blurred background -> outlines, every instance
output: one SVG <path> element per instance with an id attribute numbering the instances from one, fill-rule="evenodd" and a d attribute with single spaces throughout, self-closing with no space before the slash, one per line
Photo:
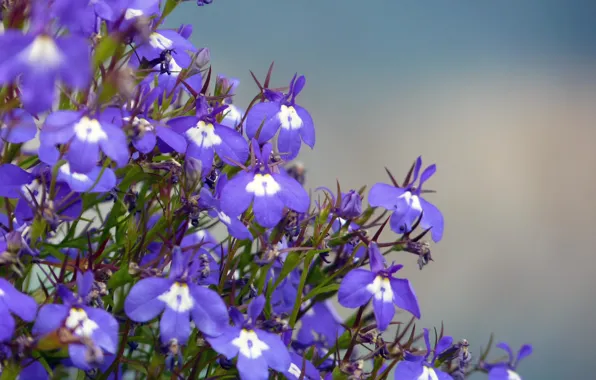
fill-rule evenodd
<path id="1" fill-rule="evenodd" d="M 419 154 L 426 165 L 436 163 L 439 170 L 427 185 L 439 192 L 426 197 L 443 211 L 446 221 L 444 239 L 432 248 L 435 261 L 419 272 L 414 255 L 404 254 L 395 258 L 406 265 L 401 273 L 411 279 L 421 302 L 422 326 L 446 325 L 447 333 L 458 339 L 467 338 L 476 357 L 491 333 L 517 350 L 524 343 L 534 344 L 534 355 L 520 364 L 519 373 L 526 379 L 591 379 L 596 368 L 592 349 L 596 334 L 592 321 L 596 313 L 596 253 L 594 249 L 596 213 L 596 1 L 542 0 L 475 2 L 442 2 L 326 0 L 312 1 L 252 0 L 217 0 L 207 7 L 196 7 L 194 0 L 181 5 L 169 20 L 171 28 L 185 22 L 194 26 L 192 39 L 197 47 L 209 47 L 215 72 L 241 79 L 236 103 L 244 108 L 258 91 L 247 70 L 263 79 L 269 64 L 275 61 L 272 86 L 286 86 L 295 72 L 306 75 L 307 85 L 298 100 L 314 116 L 318 142 L 312 152 L 304 144 L 300 158 L 307 168 L 307 188 L 333 186 L 337 177 L 345 190 L 388 180 L 383 166 L 402 178 Z"/>

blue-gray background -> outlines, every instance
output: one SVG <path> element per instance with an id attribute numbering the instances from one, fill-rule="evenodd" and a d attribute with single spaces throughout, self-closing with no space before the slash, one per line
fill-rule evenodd
<path id="1" fill-rule="evenodd" d="M 594 357 L 596 297 L 594 237 L 596 224 L 596 149 L 596 2 L 561 0 L 427 2 L 423 1 L 288 0 L 215 0 L 212 5 L 198 8 L 193 1 L 183 4 L 172 16 L 168 24 L 188 23 L 194 25 L 193 43 L 210 48 L 215 72 L 238 77 L 242 81 L 236 101 L 245 107 L 257 90 L 248 73 L 249 68 L 262 79 L 271 60 L 276 62 L 272 86 L 286 86 L 295 71 L 305 75 L 308 83 L 298 101 L 312 113 L 317 129 L 317 147 L 312 153 L 304 146 L 301 158 L 308 168 L 308 187 L 332 186 L 338 177 L 345 189 L 387 180 L 383 167 L 387 166 L 395 173 L 405 173 L 413 160 L 421 153 L 426 164 L 437 163 L 438 172 L 428 185 L 440 192 L 427 197 L 443 211 L 446 221 L 444 241 L 432 248 L 435 262 L 418 272 L 413 256 L 397 257 L 407 266 L 403 271 L 412 281 L 421 302 L 424 326 L 445 324 L 451 336 L 469 339 L 476 355 L 491 332 L 517 349 L 522 343 L 533 343 L 536 352 L 519 367 L 525 379 L 591 379 L 596 368 Z"/>

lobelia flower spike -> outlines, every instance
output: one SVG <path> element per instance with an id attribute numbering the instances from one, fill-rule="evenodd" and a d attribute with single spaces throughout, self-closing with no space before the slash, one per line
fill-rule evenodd
<path id="1" fill-rule="evenodd" d="M 379 247 L 375 242 L 371 242 L 368 248 L 371 271 L 360 269 L 353 270 L 346 275 L 342 281 L 338 293 L 338 300 L 343 307 L 356 308 L 366 304 L 373 298 L 373 307 L 378 329 L 384 331 L 389 325 L 395 313 L 395 305 L 413 314 L 416 318 L 420 318 L 420 308 L 414 291 L 408 279 L 393 278 L 393 274 L 404 266 L 395 264 L 385 269 L 384 259 L 380 252 Z"/>
<path id="2" fill-rule="evenodd" d="M 88 42 L 85 38 L 76 35 L 54 37 L 48 27 L 51 23 L 41 12 L 45 5 L 47 13 L 47 5 L 37 0 L 34 4 L 34 17 L 28 33 L 24 34 L 21 30 L 7 29 L 0 35 L 0 50 L 2 54 L 0 58 L 0 85 L 6 85 L 14 83 L 20 74 L 19 87 L 21 91 L 21 100 L 25 109 L 33 114 L 37 114 L 49 110 L 52 106 L 56 96 L 56 81 L 60 80 L 71 88 L 82 89 L 90 83 L 91 77 L 90 49 Z"/>
<path id="3" fill-rule="evenodd" d="M 382 207 L 393 212 L 390 221 L 391 229 L 397 233 L 404 234 L 410 232 L 413 225 L 422 214 L 420 225 L 426 229 L 431 229 L 431 234 L 433 241 L 437 242 L 441 240 L 443 234 L 444 224 L 443 216 L 439 209 L 421 196 L 423 184 L 435 173 L 436 167 L 433 163 L 422 172 L 418 186 L 416 188 L 414 185 L 418 178 L 422 163 L 421 157 L 417 158 L 414 168 L 414 173 L 412 181 L 408 184 L 401 188 L 383 183 L 377 183 L 370 189 L 368 201 L 371 207 Z"/>
<path id="4" fill-rule="evenodd" d="M 32 322 L 35 318 L 37 310 L 37 304 L 33 298 L 17 290 L 10 282 L 3 278 L 0 278 L 0 342 L 10 340 L 14 334 L 15 326 L 15 321 L 11 314 L 11 313 L 16 315 L 23 320 L 27 322 Z"/>
<path id="5" fill-rule="evenodd" d="M 214 109 L 209 112 L 198 111 L 197 116 L 184 116 L 175 118 L 168 121 L 173 130 L 184 136 L 189 144 L 185 155 L 201 160 L 203 167 L 203 173 L 208 174 L 213 167 L 214 153 L 218 155 L 221 160 L 230 165 L 237 165 L 237 163 L 243 163 L 247 160 L 249 152 L 248 145 L 246 141 L 239 132 L 233 129 L 220 124 L 215 119 L 216 115 L 225 110 L 226 106 L 222 106 Z M 202 96 L 197 101 L 197 109 L 206 109 L 207 106 L 206 101 Z"/>
<path id="6" fill-rule="evenodd" d="M 248 306 L 247 321 L 237 309 L 232 309 L 231 314 L 235 326 L 230 326 L 221 336 L 214 338 L 206 337 L 213 349 L 228 359 L 238 357 L 236 366 L 242 380 L 265 380 L 269 378 L 268 367 L 283 374 L 290 368 L 291 360 L 287 347 L 277 335 L 255 328 L 255 324 L 265 305 L 265 298 L 261 295 L 251 301 Z"/>
<path id="7" fill-rule="evenodd" d="M 443 336 L 436 345 L 435 350 L 431 348 L 428 329 L 424 328 L 424 337 L 427 349 L 425 356 L 416 356 L 406 353 L 405 360 L 399 362 L 396 368 L 394 376 L 395 380 L 453 380 L 452 376 L 438 369 L 434 368 L 435 361 L 439 355 L 451 347 L 453 340 L 451 336 Z M 429 360 L 429 356 L 434 352 L 432 360 Z"/>
<path id="8" fill-rule="evenodd" d="M 513 352 L 508 344 L 504 342 L 502 342 L 496 345 L 496 346 L 506 351 L 509 357 L 507 362 L 491 364 L 484 364 L 484 368 L 489 371 L 488 376 L 489 380 L 521 380 L 522 378 L 516 371 L 516 369 L 522 359 L 532 354 L 533 349 L 531 345 L 523 345 L 520 349 L 516 357 L 514 358 Z"/>
<path id="9" fill-rule="evenodd" d="M 194 283 L 200 264 L 199 262 L 189 262 L 189 255 L 184 254 L 179 247 L 175 247 L 172 253 L 172 263 L 168 280 L 164 278 L 152 277 L 143 279 L 134 285 L 125 300 L 124 309 L 127 316 L 135 322 L 147 322 L 162 314 L 160 322 L 160 336 L 162 343 L 166 344 L 173 340 L 182 345 L 186 343 L 191 333 L 190 321 L 191 317 L 199 330 L 208 336 L 219 336 L 228 324 L 229 318 L 225 304 L 218 294 L 214 291 Z"/>
<path id="10" fill-rule="evenodd" d="M 237 216 L 244 212 L 252 203 L 256 221 L 262 226 L 268 228 L 276 226 L 282 218 L 284 206 L 301 214 L 308 210 L 310 202 L 309 195 L 298 182 L 283 171 L 276 172 L 268 165 L 272 150 L 271 144 L 267 143 L 263 146 L 262 150 L 258 149 L 258 143 L 253 138 L 252 145 L 257 159 L 255 165 L 247 171 L 242 171 L 238 173 L 223 187 L 221 195 L 221 210 L 230 216 Z"/>
<path id="11" fill-rule="evenodd" d="M 246 133 L 249 138 L 255 138 L 259 130 L 258 142 L 262 144 L 272 139 L 281 126 L 277 144 L 278 150 L 284 160 L 288 161 L 297 157 L 301 147 L 301 140 L 311 148 L 315 146 L 315 132 L 314 123 L 308 111 L 295 103 L 295 99 L 305 85 L 305 77 L 296 75 L 292 79 L 288 94 L 275 93 L 268 91 L 265 95 L 269 101 L 257 104 L 249 110 L 246 120 Z"/>
<path id="12" fill-rule="evenodd" d="M 32 330 L 33 334 L 39 337 L 51 339 L 52 334 L 57 332 L 58 346 L 67 345 L 70 358 L 73 364 L 78 368 L 88 370 L 103 363 L 104 353 L 115 354 L 118 347 L 118 322 L 110 313 L 102 309 L 87 306 L 90 293 L 93 287 L 94 279 L 94 273 L 90 271 L 85 273 L 80 273 L 77 277 L 77 292 L 76 296 L 63 285 L 59 285 L 57 291 L 64 304 L 47 304 L 41 307 Z"/>

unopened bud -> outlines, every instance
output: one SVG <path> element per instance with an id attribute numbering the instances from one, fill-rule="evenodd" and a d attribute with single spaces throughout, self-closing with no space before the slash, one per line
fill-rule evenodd
<path id="1" fill-rule="evenodd" d="M 351 190 L 347 193 L 342 194 L 341 199 L 341 203 L 339 209 L 337 213 L 340 217 L 347 219 L 352 219 L 356 218 L 361 215 L 362 211 L 362 199 L 359 193 L 354 190 Z"/>

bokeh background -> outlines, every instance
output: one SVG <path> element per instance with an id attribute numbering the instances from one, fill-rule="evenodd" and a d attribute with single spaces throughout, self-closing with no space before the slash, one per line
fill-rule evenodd
<path id="1" fill-rule="evenodd" d="M 402 177 L 419 154 L 426 164 L 436 163 L 439 169 L 428 185 L 439 192 L 427 197 L 443 211 L 446 221 L 444 240 L 433 248 L 434 263 L 419 271 L 413 255 L 398 256 L 420 299 L 425 327 L 444 324 L 455 339 L 468 338 L 476 356 L 491 334 L 517 348 L 524 343 L 532 343 L 536 352 L 518 368 L 525 379 L 593 379 L 596 368 L 594 356 L 596 301 L 596 253 L 593 248 L 596 232 L 596 1 L 557 0 L 429 2 L 384 0 L 359 1 L 353 0 L 218 0 L 200 9 L 191 1 L 180 6 L 168 21 L 172 27 L 185 23 L 194 25 L 193 43 L 210 48 L 215 72 L 241 79 L 236 103 L 245 107 L 257 91 L 248 70 L 263 79 L 270 61 L 276 61 L 272 86 L 286 86 L 295 71 L 305 75 L 308 83 L 298 101 L 312 113 L 317 129 L 317 148 L 311 152 L 304 145 L 300 159 L 308 169 L 307 187 L 333 186 L 337 177 L 345 190 L 387 180 L 384 165 Z"/>

